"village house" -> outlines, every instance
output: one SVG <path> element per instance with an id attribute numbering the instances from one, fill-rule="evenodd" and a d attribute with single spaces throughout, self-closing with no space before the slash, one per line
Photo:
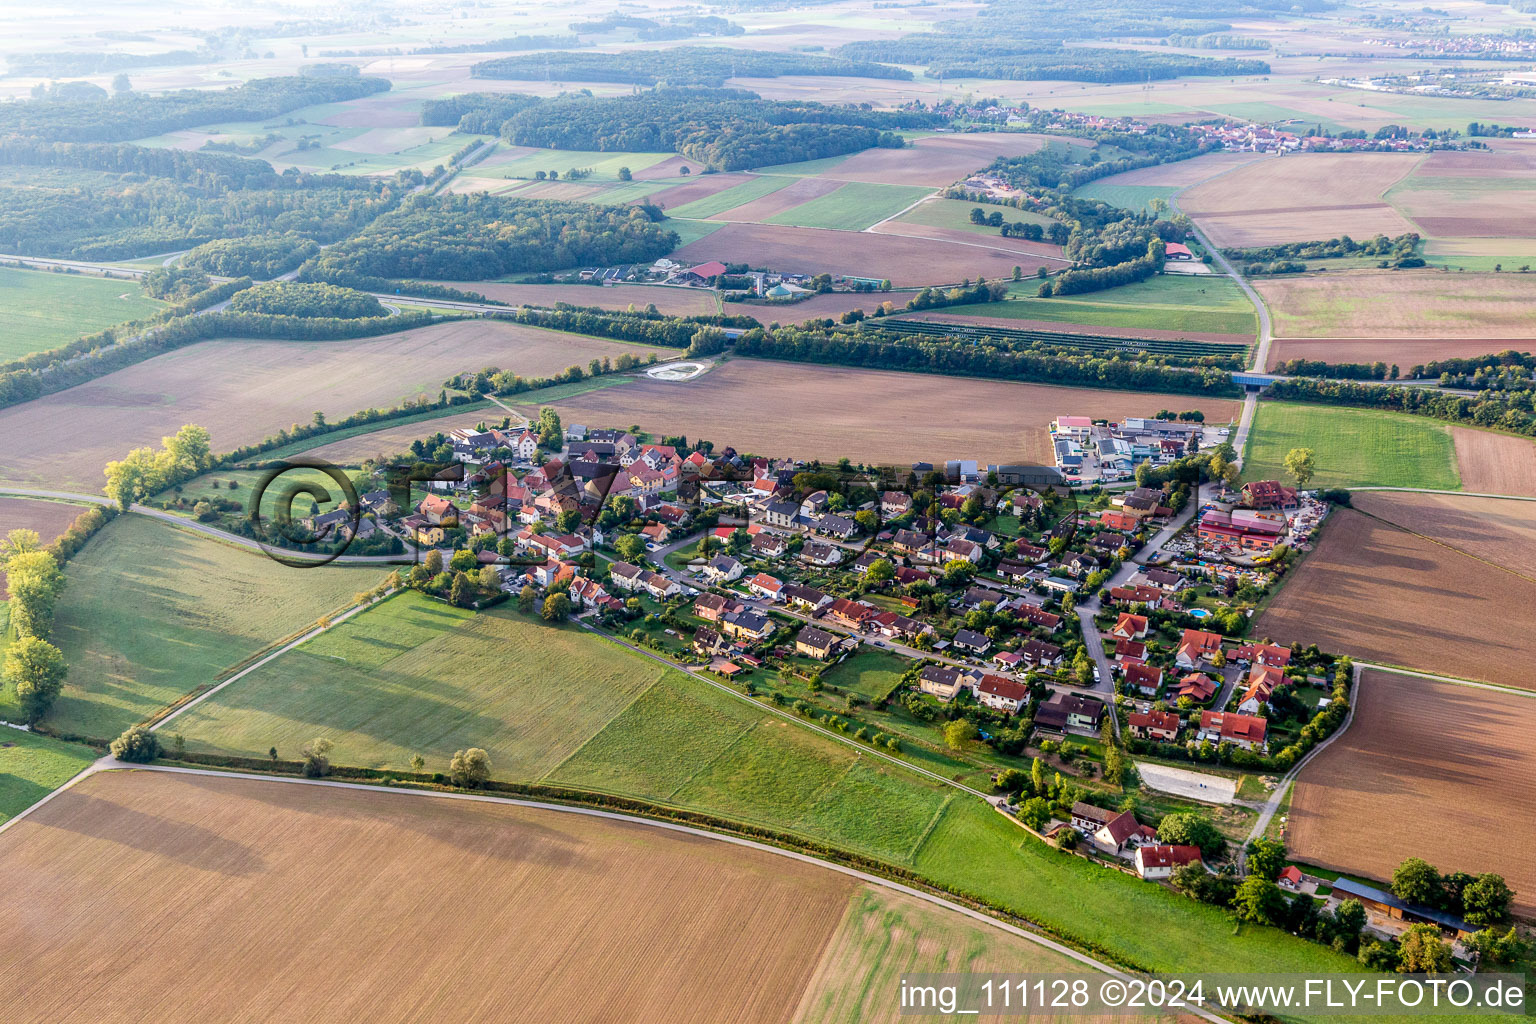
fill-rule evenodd
<path id="1" fill-rule="evenodd" d="M 735 558 L 724 554 L 715 556 L 705 565 L 704 574 L 712 583 L 719 584 L 733 581 L 740 578 L 743 572 L 743 565 Z"/>
<path id="2" fill-rule="evenodd" d="M 644 527 L 640 530 L 640 534 L 649 544 L 663 545 L 670 540 L 671 532 L 667 526 L 655 522 Z"/>
<path id="3" fill-rule="evenodd" d="M 878 613 L 870 622 L 874 630 L 884 637 L 899 638 L 905 640 L 913 640 L 922 635 L 933 635 L 935 631 L 932 626 L 919 620 L 893 612 L 887 611 Z"/>
<path id="4" fill-rule="evenodd" d="M 1268 723 L 1265 719 L 1235 712 L 1224 712 L 1202 711 L 1196 740 L 1202 742 L 1230 743 L 1244 749 L 1263 750 Z"/>
<path id="5" fill-rule="evenodd" d="M 1114 654 L 1114 660 L 1116 664 L 1122 666 L 1143 664 L 1146 660 L 1146 644 L 1141 641 L 1119 639 L 1116 643 Z"/>
<path id="6" fill-rule="evenodd" d="M 1124 686 L 1128 690 L 1133 690 L 1147 697 L 1155 697 L 1161 688 L 1163 672 L 1161 668 L 1146 664 L 1126 663 L 1123 669 Z"/>
<path id="7" fill-rule="evenodd" d="M 975 686 L 975 697 L 984 706 L 1010 714 L 1016 713 L 1027 704 L 1029 697 L 1028 687 L 1018 681 L 992 674 L 985 674 Z"/>
<path id="8" fill-rule="evenodd" d="M 841 549 L 831 544 L 816 540 L 808 540 L 804 544 L 798 556 L 800 560 L 812 565 L 826 567 L 838 564 L 842 557 Z"/>
<path id="9" fill-rule="evenodd" d="M 782 536 L 765 532 L 761 532 L 751 538 L 750 549 L 755 557 L 768 559 L 777 558 L 783 555 L 787 549 L 787 541 Z"/>
<path id="10" fill-rule="evenodd" d="M 1268 703 L 1275 689 L 1288 681 L 1282 668 L 1259 663 L 1252 665 L 1246 680 L 1246 689 L 1238 705 L 1238 710 L 1245 714 L 1257 714 L 1260 709 Z"/>
<path id="11" fill-rule="evenodd" d="M 1187 697 L 1195 703 L 1202 703 L 1210 699 L 1216 692 L 1218 685 L 1212 678 L 1204 673 L 1191 673 L 1180 678 L 1172 692 L 1171 696 L 1176 700 Z"/>
<path id="12" fill-rule="evenodd" d="M 796 582 L 784 583 L 782 590 L 782 594 L 785 600 L 794 605 L 806 608 L 813 614 L 833 602 L 832 597 L 818 590 Z"/>
<path id="13" fill-rule="evenodd" d="M 1180 716 L 1176 712 L 1152 710 L 1144 713 L 1131 713 L 1128 718 L 1128 725 L 1132 735 L 1140 739 L 1174 743 L 1181 726 Z"/>
<path id="14" fill-rule="evenodd" d="M 1102 808 L 1079 800 L 1071 807 L 1070 816 L 1071 825 L 1085 835 L 1092 835 L 1122 813 Z"/>
<path id="15" fill-rule="evenodd" d="M 1111 632 L 1112 636 L 1125 639 L 1140 639 L 1146 637 L 1148 630 L 1148 620 L 1146 616 L 1125 613 L 1121 613 Z"/>
<path id="16" fill-rule="evenodd" d="M 739 607 L 738 603 L 724 596 L 715 594 L 702 594 L 694 601 L 692 609 L 695 616 L 709 622 L 719 622 L 725 615 Z"/>
<path id="17" fill-rule="evenodd" d="M 617 603 L 600 583 L 583 576 L 575 576 L 568 591 L 570 599 L 576 607 L 587 610 L 595 610 L 611 607 Z"/>
<path id="18" fill-rule="evenodd" d="M 1057 667 L 1062 663 L 1063 657 L 1062 647 L 1034 639 L 1029 639 L 1019 647 L 1018 653 L 1026 667 L 1038 669 L 1049 669 Z"/>
<path id="19" fill-rule="evenodd" d="M 933 696 L 942 702 L 950 702 L 965 684 L 961 673 L 955 668 L 940 666 L 927 666 L 922 669 L 919 678 L 919 691 Z"/>
<path id="20" fill-rule="evenodd" d="M 1159 880 L 1169 878 L 1175 869 L 1185 864 L 1202 862 L 1201 853 L 1198 847 L 1185 845 L 1152 845 L 1139 847 L 1135 852 L 1135 864 L 1138 875 L 1145 880 Z"/>
<path id="21" fill-rule="evenodd" d="M 823 515 L 815 527 L 818 532 L 846 541 L 858 532 L 858 526 L 853 520 L 835 513 Z"/>
<path id="22" fill-rule="evenodd" d="M 642 578 L 644 571 L 639 567 L 627 562 L 615 561 L 609 564 L 609 584 L 615 588 L 626 591 L 633 591 L 642 587 L 643 583 Z"/>
<path id="23" fill-rule="evenodd" d="M 762 521 L 769 525 L 782 528 L 792 528 L 796 525 L 799 514 L 800 506 L 792 502 L 770 501 L 763 506 L 761 517 Z"/>
<path id="24" fill-rule="evenodd" d="M 1097 700 L 1067 693 L 1055 692 L 1050 699 L 1039 704 L 1036 711 L 1035 723 L 1037 727 L 1062 732 L 1074 729 L 1082 731 L 1096 731 L 1105 712 L 1105 705 Z"/>
<path id="25" fill-rule="evenodd" d="M 880 508 L 882 516 L 886 518 L 896 518 L 904 515 L 911 510 L 912 504 L 911 496 L 903 492 L 897 491 L 887 491 L 882 493 Z"/>
<path id="26" fill-rule="evenodd" d="M 784 586 L 783 582 L 772 576 L 765 573 L 757 573 L 747 581 L 749 590 L 754 594 L 771 602 L 777 602 L 782 600 Z"/>
<path id="27" fill-rule="evenodd" d="M 746 638 L 754 640 L 762 640 L 772 633 L 774 627 L 767 615 L 752 609 L 739 609 L 727 614 L 721 621 L 722 630 L 726 635 L 736 638 Z"/>
<path id="28" fill-rule="evenodd" d="M 1210 664 L 1215 655 L 1220 652 L 1222 640 L 1219 634 L 1200 630 L 1184 629 L 1175 658 L 1176 665 L 1182 669 L 1193 670 Z"/>
<path id="29" fill-rule="evenodd" d="M 1276 879 L 1276 883 L 1280 888 L 1292 893 L 1299 893 L 1306 877 L 1301 870 L 1294 865 L 1287 865 L 1279 874 Z"/>
<path id="30" fill-rule="evenodd" d="M 710 656 L 720 652 L 725 646 L 723 639 L 717 631 L 708 627 L 700 627 L 696 628 L 691 645 L 695 652 L 703 656 Z"/>
<path id="31" fill-rule="evenodd" d="M 1112 510 L 1105 510 L 1100 512 L 1099 523 L 1108 529 L 1125 533 L 1133 533 L 1140 528 L 1141 520 L 1126 513 Z"/>
<path id="32" fill-rule="evenodd" d="M 1031 625 L 1043 628 L 1052 633 L 1056 631 L 1061 622 L 1061 616 L 1030 604 L 1020 604 L 1014 608 L 1014 612 L 1020 619 L 1030 623 Z"/>
<path id="33" fill-rule="evenodd" d="M 1137 820 L 1133 811 L 1127 810 L 1115 816 L 1092 834 L 1091 841 L 1098 850 L 1109 855 L 1121 856 L 1130 848 L 1156 843 L 1156 831 Z"/>
<path id="34" fill-rule="evenodd" d="M 1262 510 L 1273 509 L 1287 511 L 1299 508 L 1299 502 L 1296 490 L 1285 486 L 1277 481 L 1268 480 L 1251 482 L 1244 485 L 1241 492 L 1242 502 L 1247 508 Z"/>
<path id="35" fill-rule="evenodd" d="M 822 661 L 826 660 L 832 656 L 840 646 L 841 638 L 836 634 L 809 625 L 802 627 L 796 638 L 795 648 L 797 653 Z"/>
<path id="36" fill-rule="evenodd" d="M 824 614 L 829 620 L 860 632 L 878 613 L 878 609 L 865 603 L 843 598 L 836 598 Z"/>
<path id="37" fill-rule="evenodd" d="M 1232 652 L 1233 660 L 1245 666 L 1255 662 L 1263 665 L 1283 668 L 1289 665 L 1292 653 L 1289 648 L 1262 642 L 1253 642 L 1236 647 Z"/>
<path id="38" fill-rule="evenodd" d="M 961 628 L 956 633 L 952 641 L 953 646 L 960 649 L 962 653 L 978 655 L 985 653 L 990 647 L 992 643 L 991 639 L 981 633 L 967 629 Z"/>
<path id="39" fill-rule="evenodd" d="M 645 571 L 642 575 L 642 585 L 648 594 L 657 600 L 664 600 L 682 593 L 681 586 L 677 583 L 664 575 L 650 571 Z"/>

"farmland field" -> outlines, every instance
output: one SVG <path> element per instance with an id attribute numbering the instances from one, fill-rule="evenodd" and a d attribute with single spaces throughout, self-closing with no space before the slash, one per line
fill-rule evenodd
<path id="1" fill-rule="evenodd" d="M 331 566 L 317 572 L 286 568 L 256 552 L 240 549 L 137 515 L 128 515 L 106 526 L 66 567 L 67 586 L 57 608 L 52 639 L 69 662 L 69 677 L 45 723 L 60 731 L 110 740 L 127 726 L 154 713 L 269 644 L 350 603 L 354 593 L 374 586 L 384 575 L 379 568 Z M 0 697 L 0 718 L 17 719 L 13 691 Z"/>
<path id="2" fill-rule="evenodd" d="M 1073 296 L 1039 298 L 1033 281 L 1012 288 L 1008 301 L 945 308 L 944 314 L 1072 323 L 1108 328 L 1179 332 L 1186 337 L 1196 334 L 1242 335 L 1252 339 L 1258 327 L 1252 305 L 1230 277 L 1166 275 L 1112 289 Z"/>
<path id="3" fill-rule="evenodd" d="M 1399 365 L 1402 375 L 1407 376 L 1413 366 L 1450 358 L 1474 358 L 1495 354 L 1505 350 L 1528 351 L 1535 347 L 1531 339 L 1457 339 L 1435 338 L 1411 339 L 1389 338 L 1297 338 L 1273 340 L 1270 347 L 1268 367 L 1272 370 L 1290 359 L 1318 360 L 1333 363 L 1361 362 L 1368 363 L 1379 361 Z"/>
<path id="4" fill-rule="evenodd" d="M 1315 451 L 1316 472 L 1309 487 L 1387 486 L 1456 489 L 1462 486 L 1456 471 L 1456 453 L 1449 427 L 1426 417 L 1368 409 L 1266 401 L 1261 402 L 1249 437 L 1244 466 L 1245 480 L 1286 479 L 1283 459 L 1292 448 L 1309 447 Z"/>
<path id="5" fill-rule="evenodd" d="M 1395 866 L 1407 857 L 1423 857 L 1444 872 L 1499 872 L 1516 892 L 1515 908 L 1527 914 L 1536 909 L 1536 844 L 1529 843 L 1529 823 L 1536 814 L 1536 789 L 1511 782 L 1536 775 L 1536 749 L 1528 740 L 1536 726 L 1536 699 L 1380 671 L 1363 671 L 1351 728 L 1301 771 L 1290 808 L 1288 845 L 1291 855 L 1310 864 L 1388 882 Z M 1508 844 L 1467 843 L 1465 837 L 1499 827 L 1499 822 L 1514 822 L 1518 838 Z"/>
<path id="6" fill-rule="evenodd" d="M 88 506 L 54 501 L 0 496 L 0 539 L 17 529 L 31 529 L 38 533 L 40 543 L 45 547 L 58 537 L 76 518 L 87 510 Z M 6 597 L 5 572 L 0 568 L 0 601 Z"/>
<path id="7" fill-rule="evenodd" d="M 669 201 L 665 208 L 669 218 L 705 218 L 719 216 L 795 184 L 795 179 L 767 176 L 723 175 L 727 182 L 714 182 L 707 191 L 700 185 L 679 186 L 693 191 L 686 193 L 664 194 L 657 196 L 658 200 Z M 697 198 L 690 198 L 695 192 L 700 193 Z M 721 184 L 729 185 L 722 188 L 713 187 Z"/>
<path id="8" fill-rule="evenodd" d="M 372 406 L 382 408 L 419 395 L 437 396 L 443 380 L 452 374 L 492 365 L 534 378 L 626 351 L 645 357 L 654 349 L 487 320 L 464 320 L 376 338 L 339 341 L 209 341 L 170 352 L 62 392 L 0 411 L 0 436 L 47 438 L 22 449 L 0 453 L 0 479 L 95 491 L 103 484 L 102 467 L 137 445 L 154 444 L 187 422 L 209 428 L 215 452 L 262 440 L 288 424 L 309 422 L 318 409 L 334 419 Z M 73 425 L 69 432 L 55 429 L 63 421 Z"/>
<path id="9" fill-rule="evenodd" d="M 1211 424 L 1234 417 L 1239 403 L 1230 400 L 1084 389 L 735 358 L 684 384 L 648 380 L 555 403 L 563 418 L 596 426 L 630 425 L 705 438 L 746 451 L 780 453 L 786 456 L 835 459 L 846 456 L 858 462 L 900 464 L 962 457 L 997 463 L 1050 460 L 1046 425 L 1066 408 L 1099 417 L 1151 414 L 1165 407 L 1199 407 Z M 942 419 L 924 418 L 922 424 L 895 411 L 945 409 Z M 908 436 L 910 426 L 921 436 Z"/>
<path id="10" fill-rule="evenodd" d="M 770 266 L 785 272 L 814 274 L 829 273 L 890 280 L 897 286 L 959 283 L 964 278 L 1005 279 L 1017 264 L 1029 275 L 1041 264 L 1059 268 L 1061 263 L 1008 248 L 1009 238 L 988 246 L 971 240 L 966 246 L 942 240 L 881 233 L 836 231 L 780 225 L 728 223 L 700 240 L 684 245 L 672 254 L 673 259 L 686 263 L 717 259 L 726 262 L 744 262 L 754 266 Z"/>
<path id="11" fill-rule="evenodd" d="M 1536 299 L 1536 274 L 1461 274 L 1426 271 L 1351 271 L 1338 273 L 1297 275 L 1287 278 L 1258 278 L 1254 283 L 1273 313 L 1276 337 L 1288 338 L 1451 339 L 1492 339 L 1493 349 L 1520 345 L 1507 339 L 1536 339 L 1536 322 L 1528 313 Z"/>
<path id="12" fill-rule="evenodd" d="M 846 183 L 825 194 L 767 218 L 769 223 L 808 227 L 860 231 L 895 215 L 930 192 L 927 188 L 861 183 Z"/>
<path id="13" fill-rule="evenodd" d="M 0 838 L 12 898 L 0 913 L 12 955 L 27 957 L 31 970 L 0 974 L 0 993 L 14 1022 L 127 1021 L 144 1018 L 235 1020 L 257 1004 L 266 1019 L 405 1020 L 405 1007 L 431 1006 L 443 1019 L 470 1020 L 499 1005 L 552 1020 L 578 1013 L 604 1017 L 621 1005 L 628 1020 L 669 1020 L 684 993 L 693 1019 L 724 1022 L 789 1019 L 847 909 L 858 882 L 815 865 L 650 827 L 506 805 L 149 771 L 114 771 L 85 780 Z M 367 948 L 342 957 L 335 950 L 367 933 Z M 83 961 L 97 966 L 87 977 L 76 970 Z M 48 906 L 46 922 L 27 908 Z"/>
<path id="14" fill-rule="evenodd" d="M 1417 522 L 1413 507 L 1428 495 L 1382 493 L 1361 497 L 1362 512 L 1343 508 L 1332 513 L 1317 547 L 1291 575 L 1281 592 L 1255 622 L 1252 634 L 1284 644 L 1300 641 L 1377 662 L 1523 688 L 1536 687 L 1525 666 L 1526 636 L 1514 628 L 1522 609 L 1536 607 L 1536 574 L 1508 564 L 1506 559 L 1488 560 L 1480 551 L 1513 549 L 1530 538 L 1493 515 L 1470 523 L 1465 516 L 1423 534 L 1393 524 L 1401 508 L 1405 524 Z M 1451 525 L 1470 532 L 1471 537 L 1459 537 Z"/>
<path id="15" fill-rule="evenodd" d="M 905 185 L 946 186 L 962 179 L 988 165 L 998 156 L 1024 155 L 1039 150 L 1049 141 L 1057 141 L 1041 135 L 1007 132 L 983 132 L 952 135 L 939 135 L 917 138 L 905 149 L 870 149 L 848 156 L 815 162 L 815 167 L 804 164 L 780 165 L 761 169 L 766 174 L 813 173 L 835 180 Z"/>
<path id="16" fill-rule="evenodd" d="M 848 912 L 825 950 L 794 1018 L 795 1024 L 894 1024 L 903 1018 L 889 994 L 898 991 L 901 975 L 910 973 L 993 972 L 1070 974 L 1085 971 L 1086 967 L 1064 955 L 909 896 L 876 887 L 863 887 L 853 892 Z M 1074 1017 L 1085 1024 L 1113 1018 Z M 998 1017 L 988 1018 L 1009 1021 L 1024 1018 Z"/>
<path id="17" fill-rule="evenodd" d="M 1536 502 L 1446 494 L 1417 494 L 1382 492 L 1356 492 L 1351 503 L 1359 510 L 1417 534 L 1427 536 L 1476 558 L 1536 579 Z M 1483 435 L 1496 438 L 1503 435 Z"/>
<path id="18" fill-rule="evenodd" d="M 919 225 L 950 229 L 999 238 L 999 229 L 993 226 L 973 224 L 969 218 L 972 210 L 978 208 L 978 204 L 954 199 L 934 198 L 918 204 L 895 219 L 890 226 Z M 1047 225 L 1053 222 L 1050 218 L 1029 211 L 1010 209 L 1004 215 L 1009 224 L 1018 221 Z"/>
<path id="19" fill-rule="evenodd" d="M 1456 448 L 1458 471 L 1464 490 L 1475 493 L 1486 493 L 1536 497 L 1536 440 L 1453 425 L 1451 429 Z"/>
<path id="20" fill-rule="evenodd" d="M 1217 246 L 1257 246 L 1330 237 L 1346 233 L 1361 239 L 1379 233 L 1395 236 L 1416 228 L 1381 197 L 1422 158 L 1417 154 L 1343 154 L 1304 154 L 1252 162 L 1189 188 L 1179 194 L 1178 204 Z"/>
<path id="21" fill-rule="evenodd" d="M 349 764 L 405 770 L 412 754 L 420 753 L 441 771 L 455 750 L 474 745 L 488 749 L 500 778 L 535 779 L 556 765 L 662 675 L 661 665 L 619 657 L 575 626 L 560 631 L 499 608 L 479 616 L 411 593 L 397 596 L 314 639 L 237 682 L 177 719 L 177 728 L 187 735 L 190 748 L 259 756 L 273 744 L 287 757 L 318 733 L 336 743 L 336 758 Z"/>
<path id="22" fill-rule="evenodd" d="M 19 730 L 5 729 L 0 736 L 0 823 L 4 822 L 62 785 L 93 762 L 99 755 L 89 747 Z"/>
<path id="23" fill-rule="evenodd" d="M 708 289 L 631 285 L 598 286 L 583 284 L 527 284 L 492 282 L 446 282 L 449 286 L 465 288 L 511 305 L 531 305 L 549 307 L 562 302 L 580 306 L 590 306 L 622 311 L 632 306 L 642 310 L 654 304 L 660 313 L 683 316 L 715 313 L 716 307 L 715 294 Z"/>
<path id="24" fill-rule="evenodd" d="M 0 334 L 0 363 L 35 352 L 50 349 L 118 323 L 142 318 L 157 312 L 164 304 L 145 295 L 136 281 L 72 274 L 0 268 L 0 316 L 7 327 Z"/>

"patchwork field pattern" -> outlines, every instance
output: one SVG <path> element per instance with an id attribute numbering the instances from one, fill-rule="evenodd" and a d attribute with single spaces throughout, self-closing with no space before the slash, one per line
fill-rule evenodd
<path id="1" fill-rule="evenodd" d="M 1509 339 L 1536 339 L 1536 319 L 1529 315 L 1536 298 L 1536 274 L 1462 274 L 1431 271 L 1348 271 L 1258 279 L 1253 282 L 1271 309 L 1277 338 L 1378 339 L 1488 339 L 1492 352 L 1504 347 L 1531 347 Z"/>
<path id="2" fill-rule="evenodd" d="M 334 565 L 320 571 L 299 571 L 282 566 L 267 557 L 136 515 L 128 515 L 106 526 L 66 567 L 67 586 L 57 606 L 52 641 L 60 648 L 71 668 L 65 686 L 45 723 L 62 732 L 109 739 L 131 724 L 152 715 L 264 647 L 351 603 L 353 595 L 382 581 L 383 569 Z M 18 719 L 12 691 L 0 699 L 0 718 Z"/>
<path id="3" fill-rule="evenodd" d="M 1397 235 L 1415 228 L 1381 197 L 1388 189 L 1410 171 L 1421 156 L 1414 154 L 1304 154 L 1250 162 L 1181 192 L 1177 206 L 1192 217 L 1216 246 L 1256 246 L 1331 237 L 1344 233 L 1363 239 L 1378 233 Z"/>
<path id="4" fill-rule="evenodd" d="M 492 1006 L 515 1006 L 544 1020 L 606 1015 L 619 1005 L 631 1019 L 668 1019 L 685 997 L 693 1019 L 727 1022 L 790 1019 L 848 907 L 857 882 L 814 865 L 651 827 L 506 805 L 149 771 L 116 771 L 92 777 L 39 810 L 0 839 L 13 893 L 0 915 L 10 949 L 34 968 L 0 975 L 0 993 L 16 1022 L 127 1022 L 150 1012 L 168 1019 L 234 1020 L 255 1004 L 271 1019 L 398 1019 L 400 1006 L 429 1005 L 446 1019 L 473 1020 Z M 365 932 L 373 937 L 367 957 L 335 957 L 337 945 Z M 55 984 L 84 961 L 100 968 L 66 987 Z M 181 968 L 194 961 L 200 970 L 190 982 Z M 164 927 L 166 909 L 175 911 L 177 927 Z M 49 906 L 46 921 L 27 908 Z M 124 985 L 141 995 L 123 1001 Z"/>
<path id="5" fill-rule="evenodd" d="M 0 411 L 0 437 L 37 438 L 37 442 L 0 452 L 0 480 L 96 492 L 103 484 L 102 467 L 137 445 L 154 445 L 187 422 L 209 428 L 215 452 L 262 440 L 287 424 L 310 422 L 317 409 L 334 419 L 370 407 L 386 408 L 422 394 L 436 397 L 446 376 L 491 365 L 536 378 L 627 351 L 644 358 L 655 349 L 493 321 L 469 319 L 376 338 L 335 341 L 210 341 L 173 351 L 70 389 Z M 58 423 L 71 423 L 69 431 L 57 430 Z"/>
<path id="6" fill-rule="evenodd" d="M 1526 634 L 1514 626 L 1520 610 L 1536 606 L 1536 574 L 1478 555 L 1479 550 L 1509 550 L 1529 538 L 1494 516 L 1460 523 L 1472 536 L 1421 534 L 1393 524 L 1396 516 L 1431 496 L 1382 493 L 1361 504 L 1372 511 L 1335 510 L 1319 543 L 1256 622 L 1252 634 L 1286 644 L 1300 640 L 1371 661 L 1528 689 L 1536 687 L 1525 665 Z M 1405 522 L 1414 522 L 1412 511 L 1403 515 Z"/>
<path id="7" fill-rule="evenodd" d="M 965 457 L 996 463 L 1049 461 L 1051 455 L 1046 425 L 1066 408 L 1082 410 L 1080 414 L 1115 419 L 1129 415 L 1150 415 L 1163 408 L 1199 406 L 1210 423 L 1224 422 L 1235 416 L 1240 404 L 1232 400 L 1070 388 L 735 358 L 686 385 L 647 380 L 554 403 L 564 419 L 599 426 L 638 424 L 735 446 L 740 451 L 775 452 L 794 457 L 835 459 L 845 455 L 857 462 L 899 464 Z M 909 422 L 893 418 L 893 410 L 930 410 L 945 409 L 943 418 Z"/>
<path id="8" fill-rule="evenodd" d="M 1536 813 L 1536 788 L 1510 783 L 1536 775 L 1536 750 L 1528 740 L 1536 726 L 1536 699 L 1379 671 L 1363 671 L 1351 727 L 1303 769 L 1298 778 L 1289 814 L 1288 846 L 1292 856 L 1307 863 L 1388 882 L 1395 866 L 1407 857 L 1423 857 L 1444 872 L 1501 873 L 1516 892 L 1516 912 L 1536 911 L 1536 846 L 1525 842 L 1506 844 L 1466 843 L 1464 837 L 1497 827 L 1499 821 L 1529 822 Z"/>
<path id="9" fill-rule="evenodd" d="M 994 280 L 1008 277 L 1016 264 L 1031 276 L 1039 265 L 1062 266 L 1058 261 L 978 244 L 959 245 L 922 238 L 790 226 L 728 223 L 702 240 L 681 247 L 671 257 L 685 263 L 714 259 L 773 267 L 784 272 L 816 274 L 824 272 L 892 281 L 896 286 L 958 283 L 961 279 L 983 277 Z"/>

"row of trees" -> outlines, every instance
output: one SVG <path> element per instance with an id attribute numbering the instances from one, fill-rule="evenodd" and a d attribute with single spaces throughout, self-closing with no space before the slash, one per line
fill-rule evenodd
<path id="1" fill-rule="evenodd" d="M 1107 289 L 1146 280 L 1162 271 L 1164 264 L 1164 243 L 1155 238 L 1148 242 L 1146 254 L 1124 262 L 1101 267 L 1076 267 L 1063 272 L 1055 278 L 1042 281 L 1038 290 L 1039 296 L 1068 295 Z"/>
<path id="2" fill-rule="evenodd" d="M 589 264 L 608 265 L 654 261 L 679 245 L 678 234 L 656 223 L 644 208 L 568 202 L 511 199 L 481 193 L 466 195 L 417 194 L 358 233 L 321 253 L 300 269 L 300 280 L 366 287 L 367 279 L 418 278 L 445 280 L 482 280 L 517 272 L 550 270 Z"/>
<path id="3" fill-rule="evenodd" d="M 1230 248 L 1223 250 L 1227 256 L 1236 261 L 1246 262 L 1297 259 L 1323 259 L 1356 256 L 1383 256 L 1395 258 L 1413 254 L 1421 241 L 1421 235 L 1410 232 L 1391 237 L 1379 233 L 1362 242 L 1345 235 L 1329 239 L 1279 244 L 1264 247 Z"/>
<path id="4" fill-rule="evenodd" d="M 1223 396 L 1237 393 L 1229 374 L 1213 369 L 1187 369 L 1157 365 L 1118 355 L 1109 357 L 1006 351 L 979 342 L 962 344 L 947 338 L 906 337 L 890 341 L 883 335 L 833 333 L 793 328 L 757 329 L 745 332 L 738 340 L 734 351 L 743 356 L 933 373 L 1123 389 Z"/>
<path id="5" fill-rule="evenodd" d="M 681 348 L 689 346 L 700 327 L 743 326 L 757 326 L 757 321 L 751 318 L 710 316 L 684 318 L 647 315 L 633 312 L 616 312 L 593 308 L 572 307 L 545 309 L 524 306 L 513 310 L 486 314 L 489 318 L 509 320 L 520 323 L 580 334 L 587 334 L 619 340 Z"/>
<path id="6" fill-rule="evenodd" d="M 162 438 L 162 446 L 158 450 L 145 446 L 133 449 L 121 460 L 109 461 L 104 470 L 107 480 L 104 492 L 117 502 L 120 510 L 127 511 L 133 503 L 194 477 L 212 466 L 211 437 L 207 430 L 193 423 L 184 426 L 174 435 Z"/>
<path id="7" fill-rule="evenodd" d="M 1485 392 L 1473 398 L 1415 387 L 1360 384 L 1343 381 L 1291 378 L 1271 385 L 1270 395 L 1277 399 L 1375 408 L 1426 416 L 1446 421 L 1496 429 L 1536 437 L 1536 389 Z"/>
<path id="8" fill-rule="evenodd" d="M 30 529 L 15 529 L 0 544 L 0 564 L 4 570 L 10 595 L 10 622 L 16 637 L 7 648 L 3 678 L 14 689 L 28 723 L 35 723 L 45 716 L 60 692 L 67 673 L 67 666 L 61 652 L 49 642 L 56 604 L 65 586 L 65 578 L 54 555 L 40 546 L 38 533 Z"/>

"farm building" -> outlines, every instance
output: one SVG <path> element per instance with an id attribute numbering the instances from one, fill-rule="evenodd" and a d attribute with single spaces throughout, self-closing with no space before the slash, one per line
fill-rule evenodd
<path id="1" fill-rule="evenodd" d="M 1425 923 L 1433 924 L 1459 938 L 1467 937 L 1478 930 L 1452 914 L 1403 901 L 1391 893 L 1341 876 L 1333 882 L 1332 895 L 1339 899 L 1355 899 L 1361 902 L 1368 911 L 1389 919 L 1402 921 L 1408 924 Z"/>

